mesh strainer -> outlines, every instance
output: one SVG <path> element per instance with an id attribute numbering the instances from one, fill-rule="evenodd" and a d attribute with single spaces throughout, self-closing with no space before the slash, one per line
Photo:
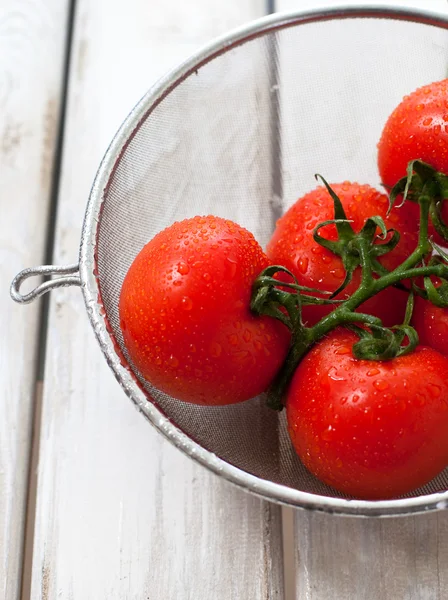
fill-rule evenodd
<path id="1" fill-rule="evenodd" d="M 410 496 L 390 501 L 356 501 L 337 494 L 308 473 L 293 452 L 282 416 L 267 410 L 259 398 L 234 406 L 203 408 L 172 399 L 138 378 L 124 347 L 118 320 L 118 298 L 123 278 L 134 257 L 149 239 L 174 221 L 200 214 L 212 213 L 235 220 L 252 231 L 262 245 L 268 241 L 276 220 L 299 196 L 315 186 L 314 173 L 319 170 L 330 181 L 348 179 L 379 186 L 376 164 L 376 144 L 385 119 L 404 94 L 419 86 L 445 77 L 448 60 L 448 19 L 436 13 L 376 7 L 340 8 L 281 14 L 259 20 L 216 41 L 166 76 L 145 96 L 127 118 L 109 148 L 97 174 L 86 211 L 78 265 L 25 269 L 14 280 L 11 293 L 15 301 L 27 302 L 57 286 L 81 285 L 90 320 L 109 365 L 126 393 L 152 424 L 178 447 L 217 474 L 262 497 L 290 505 L 343 514 L 388 516 L 444 508 L 448 505 L 448 470 Z M 25 296 L 18 291 L 24 278 L 39 274 L 59 274 Z"/>

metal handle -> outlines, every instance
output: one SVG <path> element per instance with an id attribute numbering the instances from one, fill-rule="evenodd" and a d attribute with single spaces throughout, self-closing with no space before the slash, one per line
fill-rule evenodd
<path id="1" fill-rule="evenodd" d="M 73 264 L 65 266 L 58 266 L 50 265 L 24 269 L 14 278 L 11 285 L 10 292 L 12 299 L 19 303 L 24 304 L 29 303 L 55 288 L 75 285 L 80 287 L 81 283 L 79 275 L 79 264 Z M 24 295 L 20 293 L 20 287 L 24 280 L 30 277 L 42 275 L 44 276 L 61 275 L 63 276 L 46 281 L 39 285 L 30 292 Z"/>

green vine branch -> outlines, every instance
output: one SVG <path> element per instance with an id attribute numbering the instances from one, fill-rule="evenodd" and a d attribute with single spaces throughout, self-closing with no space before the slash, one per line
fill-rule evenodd
<path id="1" fill-rule="evenodd" d="M 360 339 L 352 348 L 356 357 L 368 360 L 388 360 L 413 351 L 418 344 L 418 335 L 410 324 L 412 314 L 414 291 L 439 306 L 448 306 L 448 257 L 441 248 L 436 247 L 438 255 L 426 260 L 434 245 L 427 234 L 430 218 L 439 234 L 448 234 L 448 226 L 441 221 L 440 204 L 448 195 L 448 178 L 421 161 L 414 160 L 409 163 L 406 177 L 399 181 L 390 192 L 390 211 L 399 196 L 403 196 L 403 203 L 407 201 L 419 202 L 420 210 L 419 235 L 416 249 L 396 268 L 390 272 L 379 264 L 378 257 L 394 250 L 400 238 L 399 232 L 387 229 L 383 219 L 378 216 L 368 218 L 360 232 L 354 231 L 346 215 L 340 200 L 322 176 L 318 176 L 326 187 L 333 201 L 334 209 L 334 219 L 320 224 L 314 229 L 314 240 L 341 258 L 346 274 L 343 283 L 335 292 L 326 292 L 301 286 L 291 272 L 280 266 L 271 266 L 264 270 L 254 283 L 251 308 L 256 314 L 274 317 L 284 323 L 291 331 L 291 343 L 288 355 L 282 368 L 268 391 L 268 406 L 279 411 L 284 407 L 284 397 L 295 370 L 302 359 L 312 346 L 335 328 L 342 325 L 354 330 Z M 412 281 L 404 323 L 387 329 L 377 317 L 355 311 L 367 300 L 390 286 L 403 286 L 403 281 Z M 306 327 L 302 320 L 302 307 L 306 304 L 334 305 L 334 309 L 311 327 Z M 354 270 L 361 267 L 361 281 L 354 293 L 344 301 L 333 299 L 351 282 Z M 328 224 L 335 224 L 338 236 L 336 240 L 328 240 L 321 235 L 320 230 Z M 275 277 L 280 273 L 287 273 L 294 283 L 284 283 Z M 415 281 L 423 278 L 424 288 L 419 288 Z M 437 287 L 433 282 L 434 276 L 440 282 Z"/>

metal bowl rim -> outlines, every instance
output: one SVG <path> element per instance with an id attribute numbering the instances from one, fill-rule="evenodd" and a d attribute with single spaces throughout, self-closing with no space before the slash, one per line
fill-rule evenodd
<path id="1" fill-rule="evenodd" d="M 368 501 L 329 497 L 305 492 L 260 478 L 238 468 L 220 458 L 190 438 L 180 429 L 150 400 L 127 365 L 123 363 L 112 342 L 100 297 L 100 287 L 96 272 L 96 250 L 101 211 L 107 186 L 122 153 L 141 123 L 163 98 L 193 72 L 214 58 L 236 46 L 266 34 L 297 25 L 341 18 L 389 18 L 448 28 L 448 16 L 438 11 L 371 3 L 352 6 L 321 7 L 265 16 L 214 40 L 171 71 L 152 86 L 130 113 L 117 132 L 103 158 L 92 187 L 84 219 L 80 250 L 80 275 L 83 294 L 90 321 L 105 357 L 121 386 L 139 410 L 171 443 L 199 463 L 241 488 L 264 499 L 286 505 L 342 515 L 387 517 L 413 514 L 448 508 L 448 491 L 401 499 L 380 501 Z"/>

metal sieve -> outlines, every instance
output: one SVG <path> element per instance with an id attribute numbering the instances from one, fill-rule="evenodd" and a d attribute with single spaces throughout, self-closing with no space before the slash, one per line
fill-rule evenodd
<path id="1" fill-rule="evenodd" d="M 283 417 L 266 409 L 260 397 L 235 406 L 203 408 L 170 398 L 141 379 L 127 356 L 119 326 L 118 299 L 123 279 L 136 254 L 151 237 L 174 221 L 200 214 L 213 213 L 236 221 L 253 232 L 262 245 L 267 243 L 277 219 L 299 196 L 315 186 L 314 173 L 318 171 L 330 181 L 353 180 L 379 186 L 375 150 L 384 121 L 403 95 L 419 86 L 446 77 L 448 61 L 448 18 L 434 12 L 367 6 L 324 9 L 272 15 L 245 26 L 213 42 L 159 81 L 130 113 L 110 145 L 96 176 L 86 211 L 80 247 L 79 264 L 63 267 L 46 266 L 21 271 L 11 285 L 13 299 L 24 304 L 59 286 L 81 285 L 90 321 L 108 363 L 122 387 L 142 414 L 179 449 L 222 477 L 263 498 L 293 506 L 347 515 L 380 516 L 403 515 L 448 507 L 448 469 L 424 487 L 403 498 L 387 501 L 359 501 L 342 496 L 313 477 L 303 466 L 292 449 Z M 21 282 L 32 275 L 57 275 L 23 296 L 20 292 Z"/>

